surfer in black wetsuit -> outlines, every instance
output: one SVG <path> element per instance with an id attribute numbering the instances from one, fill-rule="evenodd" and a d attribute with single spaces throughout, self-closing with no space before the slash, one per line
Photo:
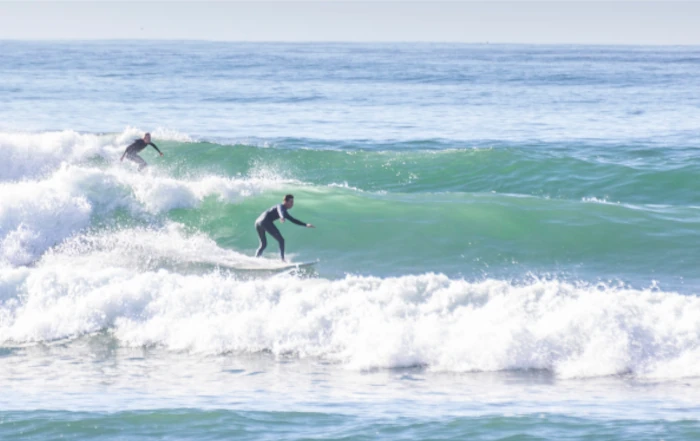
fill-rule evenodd
<path id="1" fill-rule="evenodd" d="M 125 157 L 130 160 L 140 165 L 138 169 L 140 171 L 148 165 L 138 154 L 140 152 L 148 145 L 151 145 L 162 157 L 163 154 L 154 143 L 151 142 L 151 137 L 150 133 L 146 133 L 142 139 L 137 139 L 131 144 L 127 147 L 124 153 L 120 159 L 120 161 L 123 161 Z"/>
<path id="2" fill-rule="evenodd" d="M 256 220 L 255 225 L 259 237 L 260 245 L 256 253 L 256 257 L 260 257 L 267 245 L 266 232 L 271 234 L 279 243 L 280 253 L 282 261 L 285 261 L 284 255 L 285 249 L 285 241 L 281 234 L 273 222 L 278 219 L 283 223 L 287 219 L 296 224 L 302 226 L 309 228 L 316 228 L 311 224 L 305 223 L 296 219 L 289 214 L 288 210 L 292 208 L 294 204 L 294 199 L 293 195 L 289 194 L 284 197 L 284 202 L 274 206 L 262 213 Z"/>

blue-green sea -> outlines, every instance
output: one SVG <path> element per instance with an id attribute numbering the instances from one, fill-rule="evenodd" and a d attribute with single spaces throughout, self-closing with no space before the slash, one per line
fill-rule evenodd
<path id="1" fill-rule="evenodd" d="M 414 44 L 299 44 L 131 41 L 57 42 L 0 41 L 0 342 L 0 440 L 54 440 L 688 440 L 700 438 L 700 47 Z M 264 255 L 257 259 L 256 217 L 291 193 L 296 199 L 290 214 L 316 229 L 278 222 L 291 266 L 281 267 L 276 240 L 270 237 Z M 148 168 L 120 158 L 126 147 L 149 131 L 163 156 L 150 147 L 140 152 Z"/>

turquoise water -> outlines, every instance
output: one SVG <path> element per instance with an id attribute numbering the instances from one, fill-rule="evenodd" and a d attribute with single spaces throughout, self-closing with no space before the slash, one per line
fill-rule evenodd
<path id="1" fill-rule="evenodd" d="M 697 247 L 700 243 L 699 87 L 698 48 L 469 45 L 240 44 L 179 42 L 0 42 L 0 214 L 0 438 L 5 439 L 566 439 L 692 439 L 699 434 L 700 309 Z M 279 272 L 277 245 L 271 238 L 263 259 L 253 258 L 258 242 L 253 224 L 257 216 L 289 193 L 296 195 L 292 214 L 316 229 L 280 224 L 291 262 L 319 261 L 313 267 Z M 117 161 L 126 146 L 149 130 L 164 156 L 149 148 L 141 153 L 150 166 L 140 174 L 133 163 Z"/>

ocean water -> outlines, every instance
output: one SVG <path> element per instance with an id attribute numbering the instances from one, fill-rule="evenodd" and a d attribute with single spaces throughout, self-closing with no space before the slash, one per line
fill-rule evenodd
<path id="1" fill-rule="evenodd" d="M 700 440 L 700 271 L 700 48 L 419 44 L 255 44 L 200 42 L 38 42 L 0 41 L 0 350 L 0 440 L 289 440 L 328 439 L 359 440 Z M 296 195 L 292 215 L 317 227 L 309 230 L 287 223 L 280 226 L 291 262 L 316 261 L 313 267 L 279 271 L 277 244 L 271 238 L 262 260 L 256 258 L 255 218 L 288 193 Z M 149 130 L 164 156 L 149 148 L 141 153 L 150 166 L 140 173 L 133 163 L 118 161 L 126 146 Z"/>

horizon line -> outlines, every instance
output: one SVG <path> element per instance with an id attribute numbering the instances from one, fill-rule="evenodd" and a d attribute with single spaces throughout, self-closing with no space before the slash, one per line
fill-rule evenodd
<path id="1" fill-rule="evenodd" d="M 0 38 L 0 43 L 13 42 L 40 43 L 122 43 L 126 42 L 149 43 L 183 42 L 192 43 L 222 43 L 245 44 L 287 44 L 291 45 L 298 44 L 310 45 L 319 44 L 373 45 L 388 44 L 397 44 L 416 45 L 423 44 L 489 46 L 587 46 L 610 47 L 696 47 L 700 48 L 700 44 L 694 43 L 605 43 L 597 42 L 593 43 L 579 42 L 502 42 L 480 41 L 418 40 L 387 40 L 365 41 L 341 40 L 247 40 L 203 39 L 155 38 L 148 39 L 118 38 L 61 38 L 57 39 L 37 38 Z"/>

